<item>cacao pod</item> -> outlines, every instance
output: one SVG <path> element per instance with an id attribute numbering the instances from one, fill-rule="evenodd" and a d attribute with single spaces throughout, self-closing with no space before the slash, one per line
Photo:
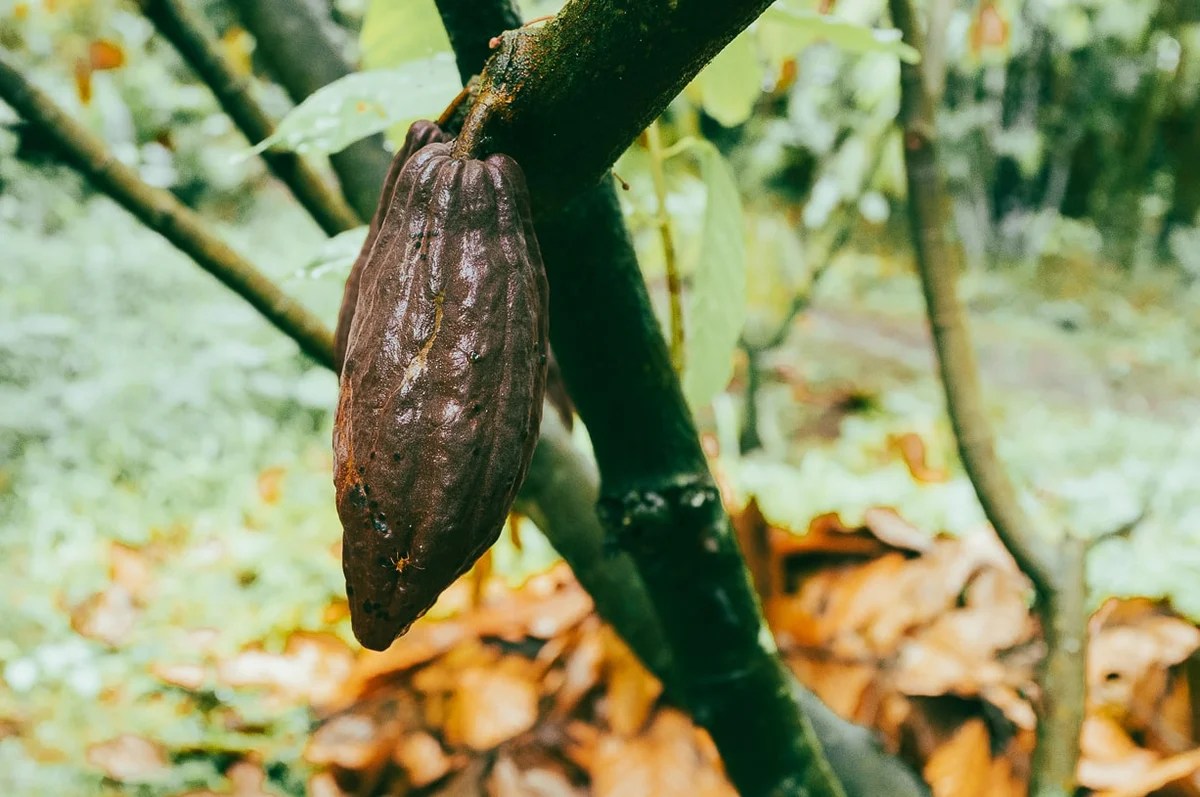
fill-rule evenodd
<path id="1" fill-rule="evenodd" d="M 419 119 L 410 126 L 403 145 L 392 160 L 383 184 L 379 203 L 369 225 L 368 234 L 361 250 L 348 275 L 335 329 L 335 361 L 340 372 L 343 363 L 358 295 L 362 268 L 378 235 L 379 228 L 389 204 L 401 171 L 411 155 L 429 143 L 444 142 L 450 139 L 436 123 Z"/>
<path id="2" fill-rule="evenodd" d="M 334 435 L 336 501 L 343 528 L 343 566 L 354 634 L 366 648 L 384 649 L 432 605 L 440 593 L 496 541 L 529 464 L 538 435 L 546 383 L 548 291 L 522 171 L 513 160 L 501 154 L 478 160 L 454 158 L 452 143 L 432 143 L 410 156 L 385 200 L 376 240 L 364 260 L 342 374 Z"/>

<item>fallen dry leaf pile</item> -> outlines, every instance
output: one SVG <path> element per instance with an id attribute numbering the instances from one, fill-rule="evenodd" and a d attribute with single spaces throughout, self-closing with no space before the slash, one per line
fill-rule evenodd
<path id="1" fill-rule="evenodd" d="M 317 770 L 307 785 L 312 797 L 364 797 L 371 795 L 674 797 L 733 797 L 709 738 L 663 699 L 660 685 L 592 611 L 592 603 L 563 564 L 514 590 L 478 573 L 460 580 L 438 604 L 452 619 L 426 619 L 384 653 L 356 652 L 331 634 L 296 633 L 280 654 L 251 649 L 218 663 L 217 680 L 234 689 L 266 689 L 269 704 L 310 706 L 316 720 L 303 757 Z M 835 513 L 814 518 L 804 535 L 769 526 L 753 502 L 736 517 L 737 532 L 781 649 L 798 676 L 839 714 L 878 730 L 886 745 L 921 769 L 938 797 L 1023 795 L 1035 723 L 1032 673 L 1040 651 L 1024 578 L 990 532 L 931 538 L 888 508 L 869 510 L 862 527 L 848 528 Z M 1200 630 L 1145 599 L 1105 603 L 1092 621 L 1088 666 L 1090 697 L 1079 777 L 1086 787 L 1102 795 L 1200 795 L 1200 753 L 1196 752 Z M 168 764 L 161 744 L 126 734 L 90 749 L 89 763 L 114 781 Z M 104 638 L 120 637 L 120 611 L 98 611 L 116 598 L 105 592 L 75 618 L 79 632 Z M 268 795 L 262 764 L 244 756 L 226 771 L 233 797 Z M 215 675 L 195 666 L 159 666 L 155 676 L 179 688 L 194 689 Z"/>

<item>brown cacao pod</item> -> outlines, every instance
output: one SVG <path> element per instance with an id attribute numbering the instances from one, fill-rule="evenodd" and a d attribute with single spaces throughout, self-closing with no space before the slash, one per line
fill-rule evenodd
<path id="1" fill-rule="evenodd" d="M 377 238 L 384 214 L 390 205 L 397 181 L 404 165 L 413 154 L 429 143 L 444 142 L 450 139 L 436 123 L 425 120 L 418 120 L 409 127 L 404 144 L 397 152 L 391 163 L 382 187 L 380 202 L 371 220 L 365 242 L 348 275 L 335 329 L 335 361 L 339 370 L 344 362 L 349 333 L 357 301 L 362 269 Z"/>
<path id="2" fill-rule="evenodd" d="M 384 649 L 426 611 L 440 594 L 496 540 L 531 459 L 540 424 L 547 370 L 548 291 L 522 171 L 507 155 L 493 155 L 481 161 L 453 157 L 453 144 L 433 143 L 417 151 L 403 167 L 384 209 L 375 242 L 363 264 L 341 381 L 334 435 L 336 500 L 343 529 L 343 563 L 354 634 L 366 648 Z"/>

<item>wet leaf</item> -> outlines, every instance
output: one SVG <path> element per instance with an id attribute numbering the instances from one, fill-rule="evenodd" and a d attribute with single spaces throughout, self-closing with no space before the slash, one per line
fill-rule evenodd
<path id="1" fill-rule="evenodd" d="M 762 92 L 763 66 L 759 60 L 752 31 L 744 31 L 736 37 L 694 78 L 704 111 L 726 127 L 734 127 L 743 123 L 751 116 L 755 103 Z"/>
<path id="2" fill-rule="evenodd" d="M 459 80 L 452 57 L 446 55 L 407 63 L 399 67 L 352 73 L 317 90 L 285 116 L 273 134 L 251 149 L 256 153 L 272 147 L 304 153 L 330 154 L 338 152 L 353 142 L 399 124 L 422 118 L 436 118 L 459 90 Z"/>

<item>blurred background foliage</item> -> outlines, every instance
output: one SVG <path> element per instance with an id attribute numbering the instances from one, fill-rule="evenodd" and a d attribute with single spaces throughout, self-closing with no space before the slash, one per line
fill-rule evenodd
<path id="1" fill-rule="evenodd" d="M 279 651 L 295 630 L 347 635 L 327 445 L 337 384 L 245 305 L 57 162 L 45 139 L 0 104 L 0 558 L 7 609 L 0 618 L 0 716 L 36 729 L 32 745 L 0 732 L 0 780 L 11 794 L 65 793 L 97 782 L 82 764 L 89 744 L 124 733 L 150 733 L 185 751 L 145 795 L 218 782 L 214 751 L 258 750 L 277 789 L 301 794 L 298 758 L 310 718 L 219 683 L 184 691 L 155 676 L 154 664 L 188 665 L 256 645 Z M 936 31 L 926 60 L 958 230 L 969 257 L 964 285 L 1005 460 L 1058 527 L 1098 535 L 1145 512 L 1135 532 L 1097 547 L 1089 570 L 1094 599 L 1129 594 L 1170 597 L 1179 609 L 1200 618 L 1200 323 L 1200 4 L 1192 0 L 926 0 Z M 803 530 L 814 515 L 838 510 L 851 525 L 871 506 L 893 505 L 920 528 L 968 533 L 983 521 L 946 427 L 907 242 L 901 141 L 896 128 L 898 58 L 907 57 L 878 0 L 781 0 L 682 93 L 662 120 L 665 154 L 637 142 L 614 168 L 630 189 L 621 194 L 647 278 L 667 324 L 661 213 L 665 209 L 690 301 L 685 322 L 689 395 L 727 476 L 773 520 Z M 116 0 L 0 0 L 0 40 L 48 92 L 104 138 L 120 159 L 204 214 L 236 248 L 332 323 L 362 230 L 330 243 L 265 171 L 241 135 L 133 3 Z M 318 158 L 354 139 L 438 112 L 459 88 L 432 3 L 334 2 L 329 9 L 345 31 L 345 52 L 368 70 L 296 109 L 257 67 L 253 40 L 224 1 L 195 2 L 265 106 L 284 117 L 277 142 Z M 155 563 L 146 596 L 112 594 L 108 586 L 131 548 Z M 501 555 L 514 577 L 546 563 L 544 544 Z M 920 478 L 896 442 L 915 436 L 937 477 Z M 555 2 L 522 3 L 527 18 L 555 11 Z M 99 600 L 115 627 L 89 628 Z M 667 194 L 656 196 L 652 169 L 664 170 Z M 747 396 L 757 409 L 747 438 Z M 705 265 L 713 249 L 734 254 Z"/>

